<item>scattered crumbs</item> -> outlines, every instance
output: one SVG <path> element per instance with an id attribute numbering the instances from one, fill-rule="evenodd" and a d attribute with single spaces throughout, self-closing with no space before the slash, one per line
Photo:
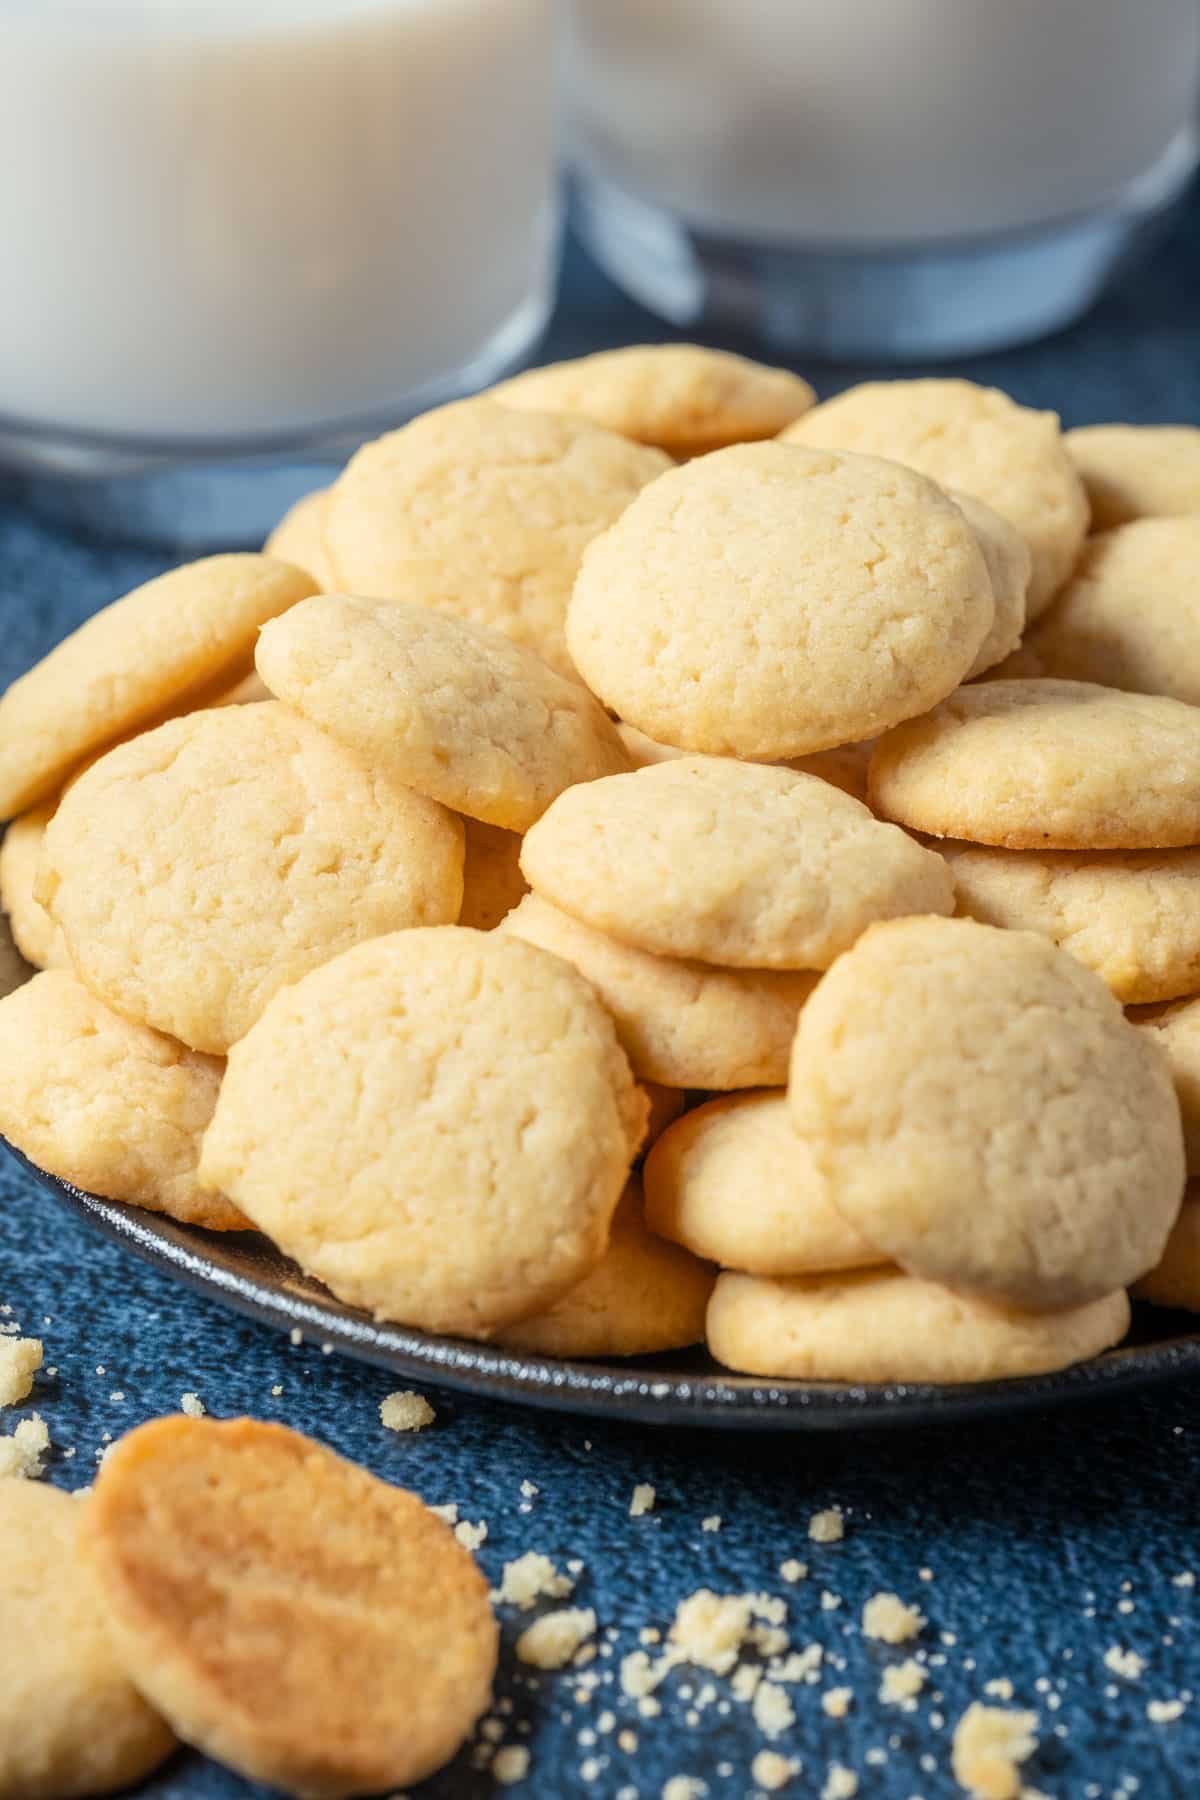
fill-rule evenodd
<path id="1" fill-rule="evenodd" d="M 858 1792 L 858 1779 L 854 1772 L 842 1765 L 834 1763 L 829 1766 L 827 1778 L 821 1793 L 821 1800 L 853 1800 Z"/>
<path id="2" fill-rule="evenodd" d="M 701 1528 L 703 1532 L 710 1533 L 717 1533 L 721 1528 L 722 1520 L 720 1515 L 711 1515 L 701 1520 Z"/>
<path id="3" fill-rule="evenodd" d="M 939 1640 L 941 1644 L 947 1648 L 954 1648 L 958 1641 L 956 1633 L 949 1631 L 942 1631 L 939 1635 Z"/>
<path id="4" fill-rule="evenodd" d="M 864 1636 L 890 1644 L 899 1644 L 917 1635 L 926 1623 L 924 1616 L 917 1608 L 908 1606 L 895 1593 L 881 1592 L 871 1597 L 863 1607 L 862 1628 Z"/>
<path id="5" fill-rule="evenodd" d="M 429 1509 L 434 1515 L 451 1525 L 455 1525 L 458 1520 L 459 1509 L 457 1503 L 446 1503 L 439 1505 L 431 1505 Z"/>
<path id="6" fill-rule="evenodd" d="M 566 1566 L 569 1573 L 575 1576 L 580 1575 L 583 1571 L 585 1566 L 583 1560 L 579 1558 L 572 1558 L 567 1560 Z"/>
<path id="7" fill-rule="evenodd" d="M 200 1418 L 206 1415 L 207 1408 L 195 1392 L 185 1392 L 180 1398 L 180 1410 L 189 1417 Z"/>
<path id="8" fill-rule="evenodd" d="M 800 1650 L 792 1652 L 780 1662 L 772 1665 L 771 1674 L 773 1679 L 789 1683 L 807 1682 L 811 1684 L 818 1680 L 824 1657 L 824 1648 L 819 1642 L 812 1642 Z"/>
<path id="9" fill-rule="evenodd" d="M 734 1670 L 731 1679 L 731 1691 L 734 1699 L 743 1704 L 751 1702 L 763 1678 L 763 1670 L 759 1666 L 744 1664 Z"/>
<path id="10" fill-rule="evenodd" d="M 662 1790 L 661 1800 L 702 1800 L 708 1793 L 707 1784 L 697 1777 L 677 1775 L 668 1779 Z"/>
<path id="11" fill-rule="evenodd" d="M 1146 1716 L 1150 1723 L 1158 1725 L 1173 1723 L 1181 1717 L 1185 1709 L 1184 1703 L 1180 1698 L 1164 1701 L 1152 1700 L 1146 1706 Z"/>
<path id="12" fill-rule="evenodd" d="M 124 1401 L 125 1397 L 124 1391 L 120 1390 L 113 1390 L 110 1394 L 109 1398 L 111 1403 L 119 1403 Z"/>
<path id="13" fill-rule="evenodd" d="M 1113 1673 L 1129 1680 L 1139 1680 L 1145 1669 L 1146 1661 L 1138 1653 L 1113 1645 L 1103 1655 L 1103 1665 Z"/>
<path id="14" fill-rule="evenodd" d="M 808 1573 L 807 1564 L 794 1558 L 789 1558 L 780 1563 L 779 1574 L 782 1580 L 789 1584 L 793 1584 L 805 1579 Z"/>
<path id="15" fill-rule="evenodd" d="M 1117 1602 L 1116 1610 L 1123 1615 L 1131 1614 L 1135 1609 L 1135 1603 L 1131 1600 L 1127 1599 L 1123 1599 Z"/>
<path id="16" fill-rule="evenodd" d="M 885 1704 L 899 1704 L 907 1700 L 915 1699 L 921 1692 L 927 1679 L 925 1669 L 913 1657 L 883 1669 L 878 1698 Z"/>
<path id="17" fill-rule="evenodd" d="M 639 1642 L 645 1645 L 651 1645 L 658 1644 L 661 1640 L 661 1632 L 655 1627 L 644 1627 L 639 1632 Z"/>
<path id="18" fill-rule="evenodd" d="M 1172 1584 L 1179 1588 L 1194 1588 L 1196 1584 L 1196 1577 L 1193 1571 L 1184 1571 L 1172 1577 Z"/>
<path id="19" fill-rule="evenodd" d="M 381 1422 L 385 1429 L 398 1433 L 419 1432 L 435 1421 L 436 1415 L 434 1409 L 424 1397 L 414 1391 L 396 1391 L 387 1395 L 380 1404 L 379 1411 Z"/>
<path id="20" fill-rule="evenodd" d="M 520 1492 L 523 1498 L 527 1500 L 531 1500 L 539 1495 L 540 1491 L 538 1486 L 527 1479 L 523 1479 L 520 1485 Z"/>
<path id="21" fill-rule="evenodd" d="M 30 1338 L 9 1337 L 0 1339 L 0 1406 L 15 1405 L 26 1399 L 32 1390 L 34 1375 L 42 1367 L 44 1348 L 41 1340 Z"/>
<path id="22" fill-rule="evenodd" d="M 751 1778 L 757 1788 L 769 1792 L 779 1792 L 800 1770 L 800 1762 L 774 1751 L 762 1750 L 754 1758 L 751 1765 Z"/>
<path id="23" fill-rule="evenodd" d="M 320 1347 L 322 1356 L 329 1356 L 333 1354 L 334 1347 L 331 1342 L 323 1342 Z"/>
<path id="24" fill-rule="evenodd" d="M 646 1483 L 638 1483 L 634 1487 L 629 1507 L 629 1516 L 634 1517 L 639 1517 L 651 1512 L 654 1508 L 656 1500 L 656 1491 L 653 1485 Z"/>
<path id="25" fill-rule="evenodd" d="M 486 1740 L 497 1744 L 503 1737 L 505 1728 L 502 1720 L 498 1718 L 485 1718 L 479 1726 L 479 1734 Z"/>
<path id="26" fill-rule="evenodd" d="M 96 1365 L 95 1371 L 98 1376 L 102 1376 L 106 1374 L 106 1366 L 101 1364 L 102 1365 Z"/>
<path id="27" fill-rule="evenodd" d="M 595 1611 L 588 1609 L 563 1609 L 545 1615 L 526 1628 L 517 1641 L 516 1652 L 519 1661 L 547 1671 L 564 1667 L 586 1641 L 595 1634 L 597 1623 Z"/>
<path id="28" fill-rule="evenodd" d="M 492 1775 L 497 1783 L 504 1786 L 511 1786 L 522 1782 L 528 1775 L 530 1763 L 530 1752 L 526 1746 L 511 1744 L 498 1750 L 491 1764 Z"/>
<path id="29" fill-rule="evenodd" d="M 925 1567 L 918 1570 L 918 1579 L 926 1583 L 934 1581 L 934 1573 L 932 1569 Z"/>
<path id="30" fill-rule="evenodd" d="M 625 1754 L 632 1754 L 637 1751 L 639 1741 L 636 1732 L 626 1727 L 618 1733 L 616 1740 L 618 1746 Z"/>
<path id="31" fill-rule="evenodd" d="M 822 1590 L 820 1597 L 820 1606 L 823 1611 L 834 1611 L 842 1605 L 841 1597 L 827 1590 Z"/>
<path id="32" fill-rule="evenodd" d="M 614 1730 L 616 1722 L 616 1715 L 609 1710 L 605 1710 L 597 1717 L 596 1728 L 601 1735 L 607 1735 Z"/>
<path id="33" fill-rule="evenodd" d="M 679 1604 L 669 1635 L 679 1658 L 719 1675 L 727 1675 L 734 1666 L 751 1627 L 753 1597 L 749 1595 L 719 1595 L 702 1587 Z"/>
<path id="34" fill-rule="evenodd" d="M 843 1719 L 849 1714 L 853 1699 L 853 1690 L 848 1687 L 838 1687 L 827 1690 L 821 1697 L 821 1708 L 827 1716 L 834 1719 Z"/>
<path id="35" fill-rule="evenodd" d="M 822 1544 L 828 1544 L 840 1541 L 844 1536 L 844 1516 L 839 1508 L 828 1508 L 815 1513 L 809 1520 L 808 1535 L 811 1541 Z"/>
<path id="36" fill-rule="evenodd" d="M 751 1708 L 753 1719 L 759 1730 L 768 1738 L 777 1737 L 789 1729 L 795 1722 L 795 1713 L 786 1689 L 767 1679 L 760 1681 L 755 1691 Z"/>
<path id="37" fill-rule="evenodd" d="M 616 1800 L 640 1800 L 638 1789 L 632 1786 L 622 1786 L 617 1792 Z"/>
<path id="38" fill-rule="evenodd" d="M 50 1448 L 48 1428 L 39 1415 L 35 1414 L 28 1419 L 20 1421 L 10 1436 L 0 1436 L 0 1478 L 37 1479 L 44 1471 L 44 1459 Z"/>
<path id="39" fill-rule="evenodd" d="M 303 1342 L 303 1335 L 300 1327 L 293 1327 L 289 1334 L 290 1343 L 295 1347 L 300 1347 Z"/>
<path id="40" fill-rule="evenodd" d="M 481 1547 L 488 1537 L 488 1528 L 486 1522 L 480 1521 L 474 1525 L 465 1520 L 459 1520 L 454 1526 L 454 1535 L 459 1544 L 466 1549 L 473 1552 Z"/>
<path id="41" fill-rule="evenodd" d="M 638 1709 L 641 1716 L 647 1718 L 657 1717 L 661 1712 L 661 1704 L 653 1695 L 647 1695 L 639 1700 Z"/>
<path id="42" fill-rule="evenodd" d="M 879 1747 L 871 1747 L 865 1752 L 864 1760 L 869 1766 L 878 1767 L 886 1765 L 888 1759 L 886 1750 Z"/>
<path id="43" fill-rule="evenodd" d="M 272 1397 L 277 1397 L 281 1396 L 283 1392 L 283 1388 L 282 1384 L 274 1384 L 270 1390 Z"/>
<path id="44" fill-rule="evenodd" d="M 584 1782 L 589 1784 L 595 1782 L 602 1772 L 604 1766 L 600 1760 L 594 1757 L 588 1757 L 580 1764 L 579 1773 Z"/>
<path id="45" fill-rule="evenodd" d="M 985 1683 L 984 1688 L 985 1695 L 1007 1701 L 1011 1701 L 1014 1693 L 1013 1683 L 1007 1678 L 995 1678 Z"/>
<path id="46" fill-rule="evenodd" d="M 500 1587 L 491 1594 L 492 1601 L 514 1605 L 523 1610 L 529 1610 L 539 1598 L 564 1598 L 573 1591 L 575 1584 L 571 1577 L 558 1571 L 550 1558 L 536 1551 L 530 1551 L 504 1566 Z"/>
<path id="47" fill-rule="evenodd" d="M 977 1800 L 1020 1800 L 1022 1785 L 1019 1767 L 1037 1748 L 1037 1714 L 1033 1712 L 1006 1711 L 974 1702 L 964 1712 L 954 1732 L 951 1761 L 955 1780 Z"/>

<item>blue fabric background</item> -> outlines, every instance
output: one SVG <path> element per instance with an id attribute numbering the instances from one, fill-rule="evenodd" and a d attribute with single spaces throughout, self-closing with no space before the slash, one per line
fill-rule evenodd
<path id="1" fill-rule="evenodd" d="M 595 1667 L 610 1672 L 647 1624 L 665 1628 L 679 1600 L 698 1586 L 786 1594 L 796 1644 L 816 1639 L 846 1667 L 830 1667 L 821 1686 L 792 1689 L 798 1722 L 777 1746 L 805 1763 L 787 1794 L 817 1796 L 833 1760 L 856 1770 L 866 1800 L 945 1800 L 960 1792 L 949 1771 L 949 1737 L 962 1708 L 998 1676 L 1012 1680 L 1015 1702 L 1039 1710 L 1043 1745 L 1026 1778 L 1054 1800 L 1186 1800 L 1200 1792 L 1200 1698 L 1172 1725 L 1147 1721 L 1146 1702 L 1200 1691 L 1198 1591 L 1171 1578 L 1200 1566 L 1195 1388 L 1185 1385 L 1046 1417 L 831 1439 L 702 1435 L 595 1424 L 431 1392 L 438 1422 L 417 1438 L 383 1432 L 376 1408 L 395 1380 L 241 1321 L 147 1269 L 60 1212 L 6 1161 L 0 1165 L 0 1297 L 26 1330 L 45 1337 L 49 1365 L 27 1407 L 46 1417 L 56 1449 L 49 1478 L 72 1488 L 88 1480 L 105 1437 L 176 1406 L 184 1390 L 198 1391 L 212 1413 L 277 1417 L 490 1528 L 480 1561 L 495 1580 L 505 1560 L 529 1548 L 584 1561 L 577 1597 L 616 1638 Z M 954 366 L 1078 423 L 1112 418 L 1200 422 L 1200 195 L 1155 254 L 1076 329 L 1033 348 Z M 587 1794 L 605 1800 L 627 1787 L 655 1800 L 672 1774 L 702 1777 L 710 1795 L 742 1800 L 753 1792 L 749 1761 L 762 1742 L 743 1707 L 687 1724 L 687 1672 L 670 1677 L 660 1718 L 642 1719 L 614 1685 L 577 1707 L 571 1673 L 531 1680 L 512 1655 L 517 1623 L 507 1615 L 499 1691 L 514 1701 L 510 1737 L 532 1747 L 531 1775 L 518 1793 L 543 1800 Z M 97 606 L 164 566 L 164 556 L 78 541 L 29 517 L 0 492 L 0 687 Z M 900 1655 L 862 1638 L 857 1626 L 863 1600 L 882 1587 L 920 1603 L 930 1619 L 920 1642 L 943 1661 L 913 1714 L 882 1707 L 876 1697 L 881 1666 Z M 545 358 L 666 334 L 572 250 Z M 258 1791 L 212 1765 L 182 1754 L 142 1791 L 156 1800 L 236 1800 Z M 419 1792 L 453 1800 L 494 1791 L 466 1756 Z M 845 1542 L 825 1548 L 806 1542 L 809 1514 L 832 1503 L 847 1510 Z M 1148 1667 L 1138 1683 L 1111 1677 L 1101 1659 L 1112 1644 L 1139 1651 Z M 580 1740 L 608 1707 L 639 1736 L 635 1753 L 620 1751 L 611 1732 Z M 850 1716 L 839 1722 L 821 1712 L 819 1692 L 843 1684 L 857 1693 Z M 659 1491 L 653 1514 L 629 1518 L 629 1496 L 639 1480 Z M 788 1589 L 776 1572 L 790 1555 L 810 1563 L 810 1580 Z M 816 370 L 822 393 L 868 371 Z M 521 1513 L 521 1480 L 540 1489 Z M 701 1519 L 717 1514 L 720 1532 L 702 1533 Z M 842 1604 L 821 1610 L 823 1588 Z"/>

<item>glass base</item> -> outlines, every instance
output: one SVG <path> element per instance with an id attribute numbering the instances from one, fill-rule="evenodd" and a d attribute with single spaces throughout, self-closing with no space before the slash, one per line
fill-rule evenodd
<path id="1" fill-rule="evenodd" d="M 338 421 L 287 438 L 224 444 L 141 443 L 47 430 L 0 416 L 0 476 L 6 493 L 42 516 L 89 535 L 153 545 L 188 553 L 259 546 L 288 508 L 303 495 L 330 482 L 359 445 L 426 410 L 481 390 L 524 364 L 543 332 L 554 300 L 549 283 L 522 306 L 469 362 L 449 377 L 410 392 L 370 418 Z"/>
<path id="2" fill-rule="evenodd" d="M 773 349 L 831 360 L 879 359 L 900 362 L 982 353 L 1030 341 L 1065 326 L 1084 312 L 1184 190 L 1200 159 L 1200 141 L 1189 126 L 1150 171 L 1089 214 L 1022 232 L 915 246 L 797 248 L 751 243 L 709 233 L 629 194 L 587 168 L 577 176 L 575 217 L 581 235 L 598 264 L 631 296 L 677 327 L 733 330 L 756 338 Z"/>

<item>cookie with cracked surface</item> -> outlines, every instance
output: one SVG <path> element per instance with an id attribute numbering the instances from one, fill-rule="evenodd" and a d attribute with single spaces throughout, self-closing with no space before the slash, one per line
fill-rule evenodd
<path id="1" fill-rule="evenodd" d="M 522 839 L 518 834 L 465 817 L 465 853 L 462 903 L 458 924 L 490 932 L 515 907 L 529 890 L 520 870 L 519 861 Z"/>
<path id="2" fill-rule="evenodd" d="M 1188 1171 L 1190 1175 L 1200 1176 L 1200 999 L 1191 998 L 1164 1010 L 1155 1017 L 1139 1021 L 1138 1025 L 1166 1056 L 1180 1106 Z"/>
<path id="3" fill-rule="evenodd" d="M 781 768 L 710 757 L 689 757 L 575 787 L 561 794 L 525 836 L 520 866 L 533 891 L 598 931 L 655 955 L 688 958 L 724 967 L 807 970 L 827 967 L 874 920 L 926 912 L 948 914 L 954 910 L 954 887 L 943 859 L 895 827 L 879 823 L 864 805 L 816 777 Z"/>
<path id="4" fill-rule="evenodd" d="M 579 683 L 557 674 L 533 652 L 485 626 L 413 605 L 326 595 L 301 603 L 262 631 L 256 655 L 257 670 L 275 696 L 392 778 L 472 818 L 513 831 L 525 831 L 565 788 L 630 769 L 629 759 L 605 710 Z"/>
<path id="5" fill-rule="evenodd" d="M 263 555 L 220 555 L 181 567 L 136 589 L 86 621 L 0 697 L 0 819 L 9 819 L 57 793 L 75 767 L 118 739 L 176 709 L 184 698 L 223 682 L 228 687 L 248 670 L 258 627 L 314 590 L 305 571 Z"/>
<path id="6" fill-rule="evenodd" d="M 790 370 L 768 366 L 739 355 L 695 344 L 670 343 L 627 346 L 525 371 L 491 389 L 488 397 L 508 406 L 573 415 L 683 459 L 742 442 L 772 438 L 815 404 L 812 386 Z"/>
<path id="7" fill-rule="evenodd" d="M 247 1419 L 222 1422 L 176 1416 L 145 1423 L 114 1444 L 99 1471 L 81 1530 L 81 1548 L 105 1598 L 114 1641 L 134 1680 L 188 1742 L 251 1780 L 320 1800 L 414 1785 L 452 1758 L 489 1702 L 499 1637 L 485 1580 L 451 1531 L 416 1495 L 390 1485 L 293 1430 Z"/>
<path id="8" fill-rule="evenodd" d="M 1066 433 L 1065 444 L 1082 478 L 1090 504 L 1093 531 L 1104 532 L 1137 519 L 1200 513 L 1200 429 L 1193 426 L 1137 426 L 1126 424 L 1103 424 L 1078 428 Z"/>
<path id="9" fill-rule="evenodd" d="M 563 675 L 574 673 L 562 636 L 567 603 L 583 551 L 591 539 L 614 521 L 644 485 L 672 466 L 663 453 L 576 419 L 518 410 L 475 400 L 430 413 L 359 450 L 331 491 L 325 521 L 325 542 L 340 591 L 406 601 L 485 624 L 535 651 Z"/>
<path id="10" fill-rule="evenodd" d="M 1169 696 L 1196 706 L 1200 698 L 1200 511 L 1192 518 L 1147 518 L 1090 539 L 1071 582 L 1023 647 L 1030 667 L 1043 676 L 1085 681 L 1128 691 Z"/>
<path id="11" fill-rule="evenodd" d="M 0 1562 L 8 1574 L 0 1594 L 0 1792 L 14 1800 L 74 1800 L 135 1786 L 175 1749 L 175 1735 L 135 1689 L 111 1639 L 103 1597 L 77 1551 L 78 1533 L 88 1502 L 43 1483 L 11 1479 L 0 1481 Z"/>
<path id="12" fill-rule="evenodd" d="M 279 993 L 234 1050 L 201 1158 L 201 1181 L 230 1196 L 280 1247 L 343 1299 L 384 1319 L 478 1338 L 548 1307 L 589 1272 L 604 1254 L 612 1215 L 644 1130 L 646 1111 L 608 1016 L 586 981 L 560 959 L 503 935 L 447 927 L 402 932 L 357 947 Z"/>
<path id="13" fill-rule="evenodd" d="M 283 559 L 306 571 L 321 591 L 333 591 L 336 585 L 324 540 L 325 516 L 329 489 L 322 488 L 302 497 L 290 508 L 273 530 L 264 545 L 264 553 Z"/>
<path id="14" fill-rule="evenodd" d="M 774 1278 L 728 1273 L 720 1275 L 709 1307 L 706 1338 L 712 1355 L 725 1366 L 743 1373 L 780 1378 L 880 1383 L 909 1382 L 944 1384 L 998 1380 L 1051 1372 L 1091 1358 L 1121 1341 L 1129 1326 L 1129 1304 L 1124 1291 L 1113 1291 L 1076 1306 L 1052 1312 L 1027 1313 L 887 1267 L 851 1273 Z"/>
<path id="15" fill-rule="evenodd" d="M 14 943 L 27 962 L 37 969 L 70 968 L 70 960 L 58 926 L 35 896 L 34 887 L 46 828 L 57 804 L 56 800 L 21 815 L 9 823 L 0 846 L 0 906 L 7 915 Z"/>
<path id="16" fill-rule="evenodd" d="M 532 893 L 503 922 L 500 931 L 520 937 L 572 963 L 588 980 L 615 1021 L 619 1039 L 638 1078 L 669 1086 L 720 1091 L 784 1083 L 798 1015 L 818 979 L 811 973 L 725 969 L 637 950 L 589 927 Z"/>
<path id="17" fill-rule="evenodd" d="M 910 919 L 872 927 L 824 977 L 801 1016 L 792 1056 L 789 1093 L 793 1122 L 808 1143 L 831 1200 L 864 1237 L 909 1272 L 1035 1312 L 1079 1305 L 1128 1284 L 1157 1262 L 1179 1207 L 1185 1178 L 1179 1108 L 1164 1057 L 1129 1023 L 1101 980 L 1043 937 L 962 920 Z"/>
<path id="18" fill-rule="evenodd" d="M 995 611 L 990 579 L 977 539 L 961 513 L 931 481 L 894 463 L 771 442 L 723 450 L 673 470 L 646 488 L 584 554 L 567 616 L 567 647 L 585 681 L 614 712 L 657 741 L 694 751 L 778 761 L 860 740 L 931 707 L 962 681 L 991 630 Z"/>
<path id="19" fill-rule="evenodd" d="M 1049 850 L 1167 849 L 1200 844 L 1200 709 L 1166 697 L 1126 693 L 1086 683 L 1034 678 L 983 682 L 963 688 L 926 716 L 897 727 L 878 742 L 869 769 L 869 804 L 883 817 L 925 834 L 1017 849 Z"/>
<path id="20" fill-rule="evenodd" d="M 1159 1306 L 1200 1312 L 1200 1191 L 1190 1187 L 1159 1262 L 1132 1287 L 1133 1296 Z"/>
<path id="21" fill-rule="evenodd" d="M 959 912 L 984 924 L 1041 932 L 1101 977 L 1120 1001 L 1127 1004 L 1160 1002 L 1195 993 L 1200 987 L 1200 849 L 1088 852 L 1011 850 L 946 841 L 939 846 L 956 885 Z"/>
<path id="22" fill-rule="evenodd" d="M 644 1169 L 647 1221 L 653 1231 L 724 1267 L 761 1275 L 790 1275 L 864 1267 L 885 1260 L 832 1205 L 806 1143 L 793 1126 L 785 1092 L 774 1090 L 716 1099 L 683 1115 L 653 1146 Z"/>
<path id="23" fill-rule="evenodd" d="M 815 408 L 784 433 L 784 441 L 894 458 L 940 483 L 978 498 L 1016 527 L 1029 547 L 1033 564 L 1026 606 L 1031 620 L 1045 610 L 1071 573 L 1085 538 L 1090 514 L 1083 484 L 1065 445 L 1057 414 L 1023 408 L 1000 391 L 957 379 L 924 378 L 860 384 Z"/>
<path id="24" fill-rule="evenodd" d="M 946 489 L 948 495 L 960 509 L 977 538 L 989 572 L 996 610 L 992 627 L 965 679 L 975 680 L 1017 650 L 1025 628 L 1028 591 L 1032 573 L 1032 557 L 1028 546 L 1014 526 L 985 503 L 961 491 Z"/>
<path id="25" fill-rule="evenodd" d="M 639 1183 L 630 1181 L 615 1214 L 608 1248 L 599 1265 L 548 1310 L 499 1333 L 499 1342 L 506 1347 L 545 1356 L 591 1358 L 640 1356 L 687 1348 L 704 1340 L 706 1310 L 716 1276 L 711 1266 L 647 1229 Z"/>
<path id="26" fill-rule="evenodd" d="M 445 809 L 374 770 L 305 721 L 274 702 L 202 712 L 171 722 L 107 754 L 68 790 L 47 830 L 36 894 L 59 924 L 79 977 L 115 1009 L 203 1051 L 221 1055 L 248 1030 L 274 992 L 358 941 L 402 928 L 456 920 L 462 901 L 463 826 Z"/>
<path id="27" fill-rule="evenodd" d="M 200 1189 L 196 1174 L 201 1140 L 215 1107 L 223 1071 L 221 1060 L 188 1050 L 175 1040 L 114 1013 L 68 972 L 45 971 L 0 1001 L 0 1132 L 39 1167 L 89 1193 L 137 1205 L 189 1223 L 219 1230 L 245 1230 L 249 1222 L 223 1197 Z"/>

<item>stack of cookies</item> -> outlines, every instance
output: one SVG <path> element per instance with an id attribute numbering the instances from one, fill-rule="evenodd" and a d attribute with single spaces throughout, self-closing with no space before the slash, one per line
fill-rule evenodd
<path id="1" fill-rule="evenodd" d="M 330 489 L 299 503 L 258 556 L 221 556 L 175 571 L 99 614 L 0 699 L 0 893 L 20 949 L 42 973 L 0 1004 L 0 1129 L 40 1165 L 80 1186 L 212 1229 L 260 1229 L 341 1299 L 384 1319 L 563 1356 L 634 1356 L 706 1341 L 723 1364 L 757 1374 L 855 1380 L 976 1380 L 1056 1368 L 1120 1341 L 1131 1287 L 1167 1303 L 1200 1306 L 1200 1209 L 1180 1201 L 1200 1129 L 1200 759 L 1200 436 L 1110 429 L 1063 438 L 1057 419 L 962 381 L 870 383 L 821 406 L 798 376 L 688 345 L 618 351 L 535 372 L 369 443 Z"/>

